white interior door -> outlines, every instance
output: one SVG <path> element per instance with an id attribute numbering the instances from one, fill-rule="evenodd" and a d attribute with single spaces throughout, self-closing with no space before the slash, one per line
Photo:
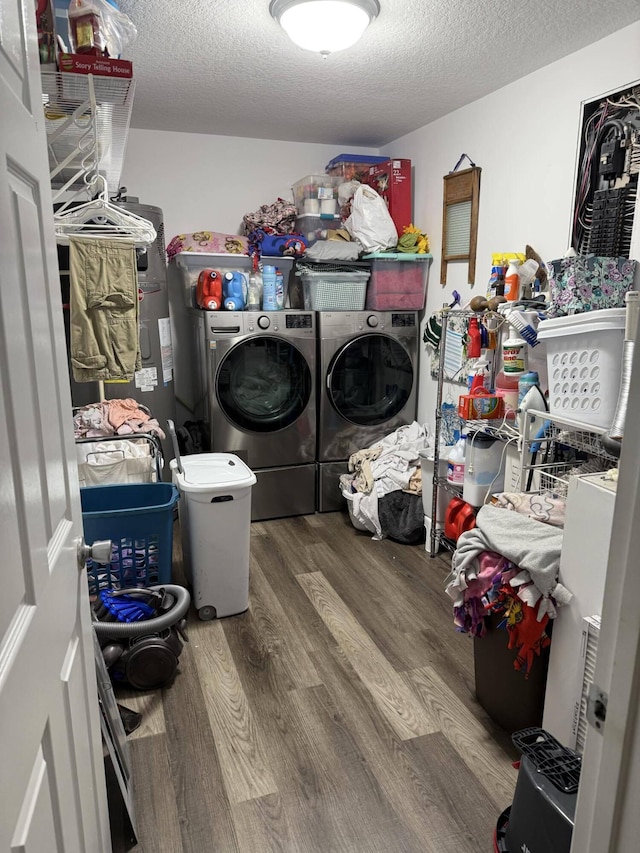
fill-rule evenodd
<path id="1" fill-rule="evenodd" d="M 0 0 L 0 525 L 3 554 L 0 593 L 0 789 L 1 795 L 0 850 L 18 853 L 92 853 L 110 850 L 106 797 L 86 581 L 77 564 L 77 547 L 82 531 L 71 419 L 71 409 L 43 118 L 33 0 Z"/>
<path id="2" fill-rule="evenodd" d="M 640 668 L 640 478 L 640 334 L 636 339 L 616 498 L 594 681 L 609 696 L 605 726 L 602 733 L 589 727 L 584 753 L 571 853 L 629 853 L 640 849 Z M 640 193 L 636 202 L 630 257 L 640 259 Z M 635 288 L 640 290 L 640 260 L 636 269 Z"/>

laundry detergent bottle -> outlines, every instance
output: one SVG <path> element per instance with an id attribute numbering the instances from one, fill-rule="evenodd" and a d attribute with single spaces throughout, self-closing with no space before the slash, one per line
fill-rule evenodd
<path id="1" fill-rule="evenodd" d="M 212 269 L 204 269 L 199 273 L 196 286 L 196 302 L 199 307 L 206 310 L 218 310 L 222 307 L 223 301 L 222 275 L 219 271 Z"/>
<path id="2" fill-rule="evenodd" d="M 511 259 L 505 275 L 504 283 L 505 285 L 504 296 L 509 301 L 517 301 L 520 296 L 520 270 L 519 272 L 520 263 L 520 259 Z"/>
<path id="3" fill-rule="evenodd" d="M 223 283 L 224 309 L 234 311 L 240 311 L 244 310 L 246 304 L 248 287 L 246 277 L 243 272 L 237 271 L 225 273 Z"/>
<path id="4" fill-rule="evenodd" d="M 276 288 L 276 270 L 275 266 L 269 265 L 264 265 L 262 278 L 263 280 L 263 286 L 262 307 L 263 311 L 273 311 L 277 310 Z"/>
<path id="5" fill-rule="evenodd" d="M 464 433 L 452 448 L 449 454 L 447 469 L 447 481 L 452 484 L 462 487 L 464 483 L 465 467 L 466 436 Z"/>

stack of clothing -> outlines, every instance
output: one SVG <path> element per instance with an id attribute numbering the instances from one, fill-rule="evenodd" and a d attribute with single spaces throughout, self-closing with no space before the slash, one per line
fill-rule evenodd
<path id="1" fill-rule="evenodd" d="M 340 476 L 340 485 L 343 496 L 349 501 L 350 513 L 355 526 L 373 533 L 373 539 L 378 540 L 388 537 L 406 544 L 415 544 L 424 537 L 424 514 L 422 504 L 422 478 L 419 452 L 425 447 L 427 437 L 425 428 L 416 422 L 399 428 L 376 444 L 352 454 L 349 460 L 349 473 Z"/>
<path id="2" fill-rule="evenodd" d="M 446 590 L 454 602 L 454 624 L 459 631 L 481 638 L 485 631 L 485 617 L 491 613 L 504 613 L 503 625 L 509 633 L 509 647 L 516 650 L 514 667 L 528 674 L 535 656 L 550 642 L 546 629 L 549 619 L 556 618 L 556 607 L 568 603 L 573 595 L 558 581 L 564 515 L 562 502 L 549 495 L 504 495 L 498 497 L 497 504 L 480 507 L 476 519 L 476 527 L 460 536 L 452 561 L 452 570 L 446 581 Z"/>
<path id="3" fill-rule="evenodd" d="M 131 398 L 107 400 L 84 406 L 77 410 L 74 416 L 74 432 L 75 438 L 96 438 L 117 435 L 132 435 L 142 433 L 151 433 L 164 440 L 165 435 L 157 420 L 152 417 L 148 409 Z"/>

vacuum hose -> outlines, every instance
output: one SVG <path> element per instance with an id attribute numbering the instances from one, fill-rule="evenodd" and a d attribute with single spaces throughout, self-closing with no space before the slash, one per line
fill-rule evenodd
<path id="1" fill-rule="evenodd" d="M 175 624 L 186 615 L 190 604 L 190 595 L 187 589 L 178 585 L 165 584 L 151 587 L 147 589 L 163 590 L 175 598 L 175 602 L 169 611 L 160 616 L 138 622 L 128 623 L 93 621 L 93 626 L 99 638 L 116 638 L 146 636 L 165 630 Z"/>
<path id="2" fill-rule="evenodd" d="M 623 349 L 620 390 L 612 425 L 602 437 L 601 441 L 605 450 L 616 458 L 620 456 L 630 388 L 632 367 L 636 334 L 637 334 L 640 291 L 629 291 L 625 296 L 627 311 L 625 334 Z"/>

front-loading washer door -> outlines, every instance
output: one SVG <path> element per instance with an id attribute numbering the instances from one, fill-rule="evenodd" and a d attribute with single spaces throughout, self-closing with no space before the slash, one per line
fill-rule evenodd
<path id="1" fill-rule="evenodd" d="M 398 416 L 409 400 L 414 382 L 414 371 L 409 353 L 397 340 L 382 334 L 368 334 L 351 341 L 338 351 L 331 362 L 327 378 L 327 390 L 331 403 L 338 414 L 351 424 L 362 426 L 375 426 L 383 424 Z"/>
<path id="2" fill-rule="evenodd" d="M 260 336 L 240 342 L 225 355 L 219 365 L 216 377 L 216 395 L 220 408 L 233 425 L 246 432 L 263 433 L 277 432 L 294 424 L 307 408 L 313 391 L 311 371 L 303 355 L 287 340 L 269 336 Z"/>

